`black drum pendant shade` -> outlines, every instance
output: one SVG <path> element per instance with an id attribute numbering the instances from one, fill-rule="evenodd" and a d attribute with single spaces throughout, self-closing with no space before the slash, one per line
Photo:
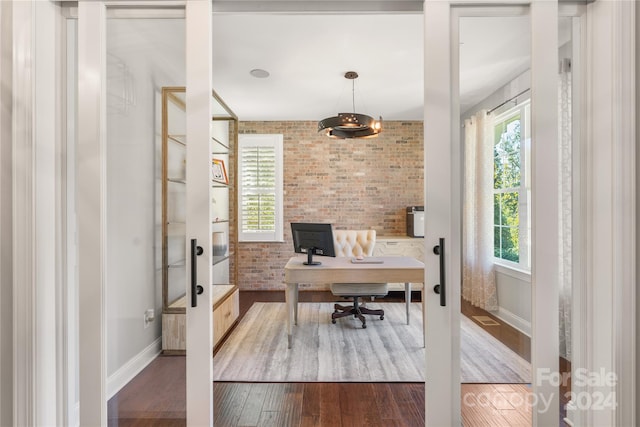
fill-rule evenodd
<path id="1" fill-rule="evenodd" d="M 340 113 L 336 116 L 330 117 L 322 120 L 318 122 L 318 132 L 323 131 L 328 137 L 340 139 L 355 138 L 367 138 L 376 137 L 382 130 L 382 118 L 375 120 L 370 116 L 363 114 L 359 114 L 355 113 Z M 350 71 L 345 74 L 345 78 L 352 80 L 352 102 L 355 111 L 355 101 L 353 80 L 357 79 L 358 75 L 355 71 Z"/>

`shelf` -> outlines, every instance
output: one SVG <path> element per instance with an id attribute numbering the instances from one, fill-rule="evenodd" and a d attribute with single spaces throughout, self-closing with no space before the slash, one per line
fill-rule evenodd
<path id="1" fill-rule="evenodd" d="M 213 260 L 212 265 L 215 265 L 229 259 L 233 254 L 231 252 L 230 254 L 222 256 L 212 256 Z M 173 269 L 178 268 L 182 268 L 186 267 L 186 260 L 181 260 L 174 263 L 171 263 L 167 265 L 167 267 Z"/>
<path id="2" fill-rule="evenodd" d="M 182 222 L 171 222 L 167 224 L 168 230 L 167 229 L 168 236 L 182 236 L 185 234 L 185 230 L 186 224 Z M 230 223 L 230 220 L 226 219 L 219 219 L 217 220 L 212 220 L 210 224 L 223 224 Z"/>
<path id="3" fill-rule="evenodd" d="M 215 265 L 221 263 L 230 258 L 231 254 L 227 254 L 229 255 L 219 256 L 213 256 L 213 261 L 212 265 Z"/>
<path id="4" fill-rule="evenodd" d="M 162 216 L 160 221 L 162 236 L 162 349 L 168 354 L 184 354 L 186 347 L 186 306 L 190 303 L 185 296 L 186 271 L 189 267 L 190 256 L 185 244 L 188 240 L 186 222 L 188 216 L 183 202 L 188 189 L 185 173 L 186 167 L 185 154 L 188 141 L 185 134 L 186 106 L 184 87 L 162 87 L 162 94 Z M 234 284 L 237 280 L 236 250 L 237 238 L 234 197 L 227 179 L 221 181 L 211 180 L 209 189 L 211 216 L 208 228 L 212 234 L 211 241 L 204 244 L 213 280 L 218 282 L 212 287 L 214 310 L 214 340 L 219 340 L 228 332 L 239 312 L 239 288 Z M 224 162 L 226 178 L 234 179 L 238 132 L 238 119 L 216 93 L 212 92 L 212 115 L 209 127 L 209 151 L 210 162 L 216 159 Z"/>
<path id="5" fill-rule="evenodd" d="M 225 148 L 226 151 L 222 153 L 212 153 L 215 154 L 228 154 L 230 150 L 230 147 L 227 145 L 223 143 L 214 137 L 211 137 L 212 141 L 217 144 Z"/>
<path id="6" fill-rule="evenodd" d="M 185 260 L 181 260 L 174 263 L 171 263 L 167 265 L 168 268 L 173 269 L 178 268 L 182 268 L 186 267 L 186 263 Z M 220 263 L 228 259 L 229 259 L 232 254 L 228 254 L 230 255 L 218 256 L 213 256 L 213 261 L 212 265 L 215 265 Z"/>
<path id="7" fill-rule="evenodd" d="M 186 135 L 168 135 L 168 140 L 175 142 L 181 145 L 186 146 Z"/>
<path id="8" fill-rule="evenodd" d="M 168 306 L 171 308 L 182 308 L 182 309 L 186 308 L 186 295 L 177 299 Z"/>
<path id="9" fill-rule="evenodd" d="M 230 254 L 222 256 L 212 256 L 213 260 L 212 265 L 215 265 L 225 261 L 229 259 L 233 254 L 231 252 Z M 186 260 L 181 260 L 174 263 L 171 263 L 167 265 L 168 268 L 173 269 L 178 268 L 182 268 L 186 267 Z"/>
<path id="10" fill-rule="evenodd" d="M 212 287 L 212 296 L 211 296 L 214 309 L 221 303 L 238 288 L 236 285 L 224 284 L 213 284 Z M 170 304 L 170 307 L 175 308 L 186 308 L 186 295 L 181 297 L 180 297 Z"/>

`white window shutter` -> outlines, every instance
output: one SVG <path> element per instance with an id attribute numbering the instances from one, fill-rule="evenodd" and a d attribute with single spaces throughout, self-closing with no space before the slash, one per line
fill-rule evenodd
<path id="1" fill-rule="evenodd" d="M 239 136 L 238 157 L 239 173 L 238 210 L 239 241 L 283 241 L 283 136 L 278 134 L 243 134 Z"/>

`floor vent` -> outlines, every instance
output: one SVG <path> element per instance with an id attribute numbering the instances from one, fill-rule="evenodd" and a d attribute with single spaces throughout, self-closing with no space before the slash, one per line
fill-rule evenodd
<path id="1" fill-rule="evenodd" d="M 498 326 L 501 324 L 488 316 L 472 316 L 473 319 L 479 323 L 484 326 Z"/>

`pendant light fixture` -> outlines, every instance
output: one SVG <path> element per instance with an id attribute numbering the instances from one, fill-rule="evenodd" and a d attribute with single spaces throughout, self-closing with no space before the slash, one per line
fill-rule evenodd
<path id="1" fill-rule="evenodd" d="M 382 130 L 382 117 L 377 121 L 368 115 L 355 113 L 355 79 L 359 77 L 356 71 L 347 71 L 344 77 L 352 81 L 352 99 L 353 113 L 340 113 L 336 116 L 324 119 L 318 122 L 318 132 L 323 131 L 329 137 L 338 139 L 355 138 L 369 138 L 376 137 Z"/>

